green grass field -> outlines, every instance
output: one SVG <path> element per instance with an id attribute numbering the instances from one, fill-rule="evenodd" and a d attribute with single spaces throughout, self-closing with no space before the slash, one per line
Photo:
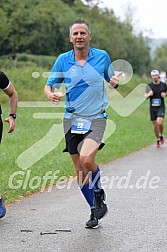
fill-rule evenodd
<path id="1" fill-rule="evenodd" d="M 25 107 L 19 106 L 17 114 L 15 133 L 7 134 L 8 126 L 5 122 L 0 154 L 0 192 L 6 196 L 6 202 L 11 202 L 25 195 L 41 190 L 43 183 L 43 179 L 47 172 L 51 175 L 58 170 L 57 176 L 74 176 L 75 172 L 69 154 L 61 152 L 65 146 L 62 131 L 61 119 L 50 118 L 46 118 L 50 115 L 59 117 L 58 113 L 63 113 L 63 108 L 57 108 L 54 106 L 48 107 L 37 106 L 33 107 Z M 105 141 L 106 145 L 97 155 L 97 163 L 103 164 L 129 154 L 155 142 L 155 138 L 152 130 L 152 126 L 149 120 L 149 106 L 148 101 L 146 101 L 136 109 L 133 113 L 126 117 L 121 116 L 110 107 L 107 110 L 109 120 L 113 120 L 116 126 L 115 132 Z M 36 70 L 30 69 L 26 72 L 22 69 L 17 69 L 11 72 L 12 79 L 18 92 L 20 105 L 24 101 L 47 101 L 43 94 L 43 88 L 46 80 L 41 78 L 37 79 L 30 78 L 30 72 Z M 127 84 L 119 89 L 125 97 L 132 89 L 142 81 L 135 77 L 130 84 Z M 1 91 L 0 98 L 3 102 L 2 104 L 3 112 L 3 120 L 9 114 L 8 99 Z M 167 135 L 166 127 L 163 134 Z M 44 114 L 44 118 L 34 118 L 37 117 L 42 117 Z M 47 185 L 51 182 L 48 180 Z M 126 90 L 126 85 L 129 87 Z M 56 183 L 56 178 L 54 182 Z"/>

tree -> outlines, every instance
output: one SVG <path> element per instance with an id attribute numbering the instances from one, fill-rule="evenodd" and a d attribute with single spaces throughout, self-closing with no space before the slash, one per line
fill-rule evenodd
<path id="1" fill-rule="evenodd" d="M 85 0 L 84 2 L 80 0 L 71 1 L 63 0 L 21 0 L 23 1 L 1 0 L 1 7 L 0 14 L 1 18 L 0 29 L 0 54 L 22 53 L 50 55 L 57 55 L 71 49 L 72 46 L 69 42 L 69 33 L 68 26 L 77 19 L 86 19 L 90 24 L 93 36 L 90 46 L 103 49 L 107 51 L 111 57 L 112 60 L 121 59 L 127 60 L 132 66 L 135 72 L 141 74 L 148 68 L 150 59 L 149 50 L 142 35 L 143 34 L 135 35 L 133 31 L 131 11 L 129 8 L 126 20 L 123 22 L 115 16 L 113 10 L 99 8 L 101 0 Z M 89 5 L 84 4 L 85 2 Z"/>
<path id="2" fill-rule="evenodd" d="M 63 0 L 63 2 L 64 2 L 71 5 L 74 4 L 75 0 Z"/>
<path id="3" fill-rule="evenodd" d="M 1 19 L 0 24 L 0 45 L 1 51 L 0 49 L 0 54 L 2 54 L 2 48 L 4 48 L 6 39 L 8 36 L 9 31 L 9 27 L 8 25 L 6 13 L 1 9 L 0 10 L 0 21 Z"/>
<path id="4" fill-rule="evenodd" d="M 163 72 L 167 72 L 167 42 L 164 43 L 159 47 L 156 49 L 155 55 L 151 63 L 152 67 L 153 68 L 158 69 Z"/>

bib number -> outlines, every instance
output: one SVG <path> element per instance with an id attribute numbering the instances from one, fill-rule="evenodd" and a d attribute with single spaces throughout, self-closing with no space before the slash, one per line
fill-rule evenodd
<path id="1" fill-rule="evenodd" d="M 159 98 L 157 99 L 152 99 L 152 106 L 160 106 L 161 104 L 161 99 Z"/>
<path id="2" fill-rule="evenodd" d="M 78 118 L 74 119 L 72 121 L 71 133 L 82 134 L 84 134 L 88 132 L 90 128 L 91 124 L 91 121 L 86 119 Z"/>

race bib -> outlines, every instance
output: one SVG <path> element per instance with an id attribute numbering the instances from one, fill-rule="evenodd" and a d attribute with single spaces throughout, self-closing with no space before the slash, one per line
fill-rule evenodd
<path id="1" fill-rule="evenodd" d="M 160 106 L 161 104 L 161 99 L 159 98 L 155 99 L 152 99 L 152 104 L 151 102 L 152 106 Z"/>
<path id="2" fill-rule="evenodd" d="M 84 134 L 88 132 L 90 128 L 91 124 L 91 121 L 86 119 L 80 118 L 76 118 L 72 120 L 72 122 L 71 133 L 82 134 Z"/>

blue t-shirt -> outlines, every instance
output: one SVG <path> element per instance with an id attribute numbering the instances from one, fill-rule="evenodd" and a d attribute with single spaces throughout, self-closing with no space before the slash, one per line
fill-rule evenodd
<path id="1" fill-rule="evenodd" d="M 78 117 L 96 117 L 104 111 L 108 103 L 108 101 L 104 84 L 104 78 L 108 83 L 110 79 L 114 74 L 114 70 L 113 70 L 110 58 L 106 51 L 94 48 L 90 48 L 88 58 L 87 56 L 86 62 L 82 66 L 74 57 L 74 51 L 72 50 L 62 54 L 58 57 L 54 64 L 49 77 L 47 81 L 47 85 L 53 88 L 59 88 L 62 82 L 64 84 L 66 89 L 65 108 L 65 118 Z"/>

